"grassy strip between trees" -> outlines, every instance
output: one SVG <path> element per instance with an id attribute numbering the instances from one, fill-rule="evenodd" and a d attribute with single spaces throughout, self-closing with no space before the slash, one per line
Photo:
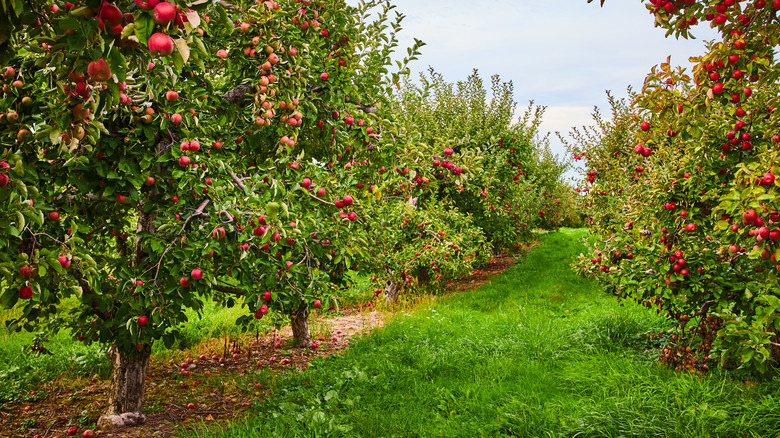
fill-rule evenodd
<path id="1" fill-rule="evenodd" d="M 776 436 L 780 433 L 780 380 L 746 383 L 721 374 L 707 376 L 675 373 L 655 364 L 648 333 L 665 329 L 667 322 L 652 311 L 628 302 L 624 307 L 598 289 L 596 283 L 574 275 L 569 264 L 583 248 L 579 241 L 584 231 L 566 230 L 542 236 L 543 245 L 531 251 L 527 258 L 484 287 L 445 298 L 410 313 L 398 313 L 385 327 L 356 343 L 345 354 L 313 363 L 307 371 L 283 379 L 275 389 L 273 397 L 253 408 L 256 416 L 221 430 L 190 432 L 193 437 L 402 436 L 469 436 L 639 436 L 643 437 Z"/>

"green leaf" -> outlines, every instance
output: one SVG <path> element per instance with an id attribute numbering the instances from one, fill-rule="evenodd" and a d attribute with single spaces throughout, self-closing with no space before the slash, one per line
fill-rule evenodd
<path id="1" fill-rule="evenodd" d="M 154 27 L 155 23 L 152 16 L 148 13 L 144 12 L 145 13 L 140 14 L 136 21 L 135 34 L 141 44 L 147 45 L 149 38 L 153 32 Z"/>
<path id="2" fill-rule="evenodd" d="M 5 309 L 10 309 L 16 304 L 19 299 L 19 292 L 13 288 L 8 288 L 3 294 L 0 298 L 0 305 Z"/>
<path id="3" fill-rule="evenodd" d="M 174 41 L 176 47 L 176 51 L 179 53 L 184 64 L 187 64 L 190 54 L 190 49 L 186 41 L 186 40 L 179 38 Z"/>
<path id="4" fill-rule="evenodd" d="M 59 25 L 62 30 L 78 30 L 81 28 L 81 24 L 79 20 L 73 17 L 67 17 L 59 21 Z"/>
<path id="5" fill-rule="evenodd" d="M 16 228 L 20 235 L 23 231 L 25 227 L 26 223 L 24 215 L 19 211 L 16 212 L 17 218 L 17 224 L 16 222 L 17 227 Z"/>
<path id="6" fill-rule="evenodd" d="M 127 62 L 125 58 L 115 46 L 111 51 L 110 57 L 109 59 L 111 72 L 112 72 L 116 75 L 119 82 L 125 82 L 126 78 Z"/>

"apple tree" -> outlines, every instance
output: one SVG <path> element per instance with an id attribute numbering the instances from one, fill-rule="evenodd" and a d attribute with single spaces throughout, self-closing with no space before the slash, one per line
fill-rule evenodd
<path id="1" fill-rule="evenodd" d="M 583 257 L 579 267 L 600 277 L 613 292 L 664 312 L 679 325 L 662 352 L 662 359 L 680 369 L 708 369 L 715 363 L 763 372 L 780 360 L 780 301 L 777 278 L 780 232 L 780 182 L 774 182 L 780 167 L 777 161 L 780 124 L 776 111 L 780 71 L 774 53 L 778 40 L 777 14 L 780 3 L 761 0 L 750 2 L 726 1 L 718 2 L 652 0 L 646 5 L 669 35 L 686 37 L 699 22 L 706 22 L 720 32 L 721 40 L 707 44 L 704 55 L 692 58 L 693 71 L 672 67 L 668 61 L 651 70 L 641 91 L 628 102 L 613 100 L 614 118 L 609 122 L 598 119 L 598 129 L 575 137 L 574 156 L 587 157 L 587 194 L 593 228 L 601 238 L 591 254 Z"/>
<path id="2" fill-rule="evenodd" d="M 248 308 L 237 323 L 247 325 L 271 312 L 289 317 L 299 345 L 309 346 L 307 317 L 310 307 L 331 306 L 345 279 L 337 274 L 369 250 L 368 215 L 380 183 L 357 190 L 355 182 L 377 177 L 374 160 L 393 153 L 394 143 L 382 132 L 392 126 L 386 94 L 395 77 L 385 75 L 401 24 L 386 1 L 370 1 L 353 8 L 342 1 L 321 2 L 302 0 L 221 2 L 136 0 L 82 2 L 0 2 L 0 64 L 2 68 L 0 123 L 0 301 L 5 308 L 21 308 L 20 316 L 8 323 L 11 330 L 40 331 L 39 346 L 49 334 L 67 328 L 81 341 L 106 345 L 113 364 L 107 410 L 99 422 L 101 427 L 142 422 L 143 388 L 152 342 L 172 344 L 187 309 L 199 311 L 208 300 Z M 419 42 L 400 66 L 416 55 Z"/>

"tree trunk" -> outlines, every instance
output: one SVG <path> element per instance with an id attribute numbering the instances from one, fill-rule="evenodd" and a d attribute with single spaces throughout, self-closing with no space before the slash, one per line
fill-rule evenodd
<path id="1" fill-rule="evenodd" d="M 774 344 L 770 344 L 769 348 L 771 360 L 775 361 L 774 367 L 780 367 L 780 333 L 777 333 L 771 337 L 770 340 Z"/>
<path id="2" fill-rule="evenodd" d="M 108 407 L 104 413 L 99 419 L 97 424 L 100 429 L 109 429 L 122 426 L 132 426 L 143 423 L 145 418 L 141 412 L 143 407 L 145 378 L 147 373 L 151 348 L 147 344 L 139 352 L 132 354 L 121 352 L 114 348 L 110 348 L 108 353 L 112 361 L 112 369 L 109 382 L 108 397 Z"/>
<path id="3" fill-rule="evenodd" d="M 386 303 L 393 307 L 396 300 L 399 287 L 396 281 L 389 277 L 386 281 L 384 290 L 385 294 Z"/>
<path id="4" fill-rule="evenodd" d="M 419 269 L 419 275 L 417 276 L 418 284 L 419 286 L 423 287 L 427 287 L 430 283 L 430 276 L 427 267 L 423 266 L 422 265 Z"/>
<path id="5" fill-rule="evenodd" d="M 305 348 L 311 345 L 309 334 L 308 317 L 309 312 L 306 303 L 301 303 L 297 311 L 291 315 L 291 325 L 293 333 L 293 336 L 299 347 Z"/>

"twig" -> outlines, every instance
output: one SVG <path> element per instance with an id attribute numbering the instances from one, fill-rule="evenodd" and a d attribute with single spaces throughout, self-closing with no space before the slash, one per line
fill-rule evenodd
<path id="1" fill-rule="evenodd" d="M 177 236 L 181 235 L 190 220 L 195 217 L 202 215 L 205 208 L 207 207 L 211 200 L 207 197 L 201 204 L 195 212 L 187 218 L 179 231 L 176 235 Z M 156 264 L 156 270 L 154 280 L 153 279 L 154 284 L 157 284 L 157 280 L 159 275 L 159 271 L 163 260 L 165 256 L 172 246 L 176 243 L 177 239 L 174 239 L 166 248 L 161 255 L 160 258 Z M 144 272 L 142 276 L 154 269 L 154 266 Z"/>
<path id="2" fill-rule="evenodd" d="M 319 198 L 311 193 L 309 193 L 309 196 L 314 199 L 320 202 L 328 205 L 335 206 L 335 203 L 332 203 Z"/>

